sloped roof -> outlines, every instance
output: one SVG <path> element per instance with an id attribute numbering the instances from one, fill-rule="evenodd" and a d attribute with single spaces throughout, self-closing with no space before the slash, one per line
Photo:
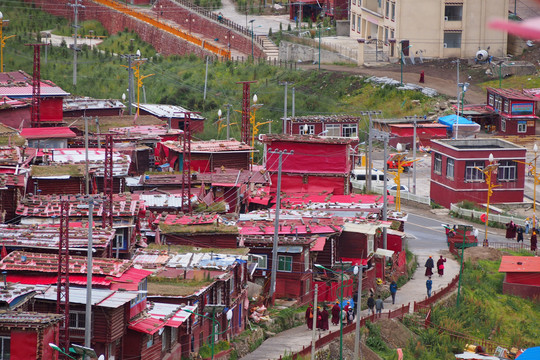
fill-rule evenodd
<path id="1" fill-rule="evenodd" d="M 191 153 L 212 153 L 235 152 L 253 152 L 254 148 L 249 145 L 233 139 L 229 140 L 221 140 L 199 141 L 191 141 Z M 178 152 L 183 152 L 183 143 L 180 141 L 166 141 L 161 143 L 166 147 Z"/>
<path id="2" fill-rule="evenodd" d="M 499 269 L 499 272 L 506 272 L 527 273 L 531 272 L 540 273 L 540 257 L 524 256 L 503 256 L 501 262 Z"/>
<path id="3" fill-rule="evenodd" d="M 147 309 L 142 316 L 131 321 L 128 325 L 129 329 L 148 334 L 154 334 L 160 329 L 166 326 L 177 328 L 193 314 L 189 313 L 196 311 L 198 305 L 193 305 L 191 306 L 151 302 L 147 302 Z"/>
<path id="4" fill-rule="evenodd" d="M 50 159 L 51 163 L 85 164 L 86 160 L 86 150 L 83 148 L 69 148 L 67 149 L 52 149 L 52 155 Z M 95 171 L 96 176 L 104 176 L 105 149 L 98 149 L 94 148 L 88 150 L 89 169 Z M 116 150 L 113 150 L 112 154 L 113 160 L 113 176 L 127 176 L 130 164 L 131 164 L 131 159 L 129 155 L 122 154 Z"/>
<path id="5" fill-rule="evenodd" d="M 119 291 L 104 289 L 97 289 L 93 288 L 92 290 L 91 305 L 96 306 L 110 308 L 118 308 L 134 299 L 138 296 L 138 292 Z M 69 286 L 69 302 L 75 304 L 86 304 L 86 287 L 81 287 Z M 42 291 L 34 297 L 37 299 L 57 302 L 57 297 L 56 286 L 52 286 L 36 286 L 42 290 Z"/>
<path id="6" fill-rule="evenodd" d="M 11 311 L 0 311 L 0 326 L 27 327 L 40 327 L 44 325 L 55 323 L 59 322 L 63 320 L 63 315 L 58 314 L 46 313 L 27 312 Z"/>
<path id="7" fill-rule="evenodd" d="M 538 98 L 531 94 L 525 92 L 520 89 L 506 88 L 493 88 L 489 87 L 485 90 L 500 95 L 503 97 L 513 100 L 531 101 L 535 102 L 539 100 Z"/>
<path id="8" fill-rule="evenodd" d="M 174 119 L 179 118 L 184 119 L 186 115 L 190 111 L 182 107 L 177 105 L 157 104 L 139 104 L 139 108 L 157 117 L 164 118 L 172 118 Z M 205 119 L 201 115 L 193 113 L 192 112 L 189 119 L 198 121 Z M 136 102 L 133 106 L 137 107 Z"/>
<path id="9" fill-rule="evenodd" d="M 0 96 L 5 96 L 14 98 L 19 97 L 32 97 L 33 90 L 32 85 L 32 77 L 21 70 L 14 72 L 8 72 L 0 73 Z M 40 96 L 60 96 L 64 97 L 70 95 L 52 82 L 47 80 L 41 80 L 40 85 Z"/>
<path id="10" fill-rule="evenodd" d="M 73 138 L 77 135 L 72 131 L 71 131 L 69 127 L 39 127 L 37 128 L 24 128 L 21 132 L 21 136 L 27 139 L 32 140 L 42 139 L 57 138 Z"/>

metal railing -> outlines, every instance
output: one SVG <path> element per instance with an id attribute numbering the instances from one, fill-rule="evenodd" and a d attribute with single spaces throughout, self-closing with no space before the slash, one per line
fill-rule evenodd
<path id="1" fill-rule="evenodd" d="M 400 193 L 401 200 L 407 200 L 412 201 L 423 204 L 430 205 L 431 205 L 431 200 L 429 196 L 423 196 L 414 194 L 410 192 L 402 191 Z M 372 186 L 372 190 L 377 193 L 382 194 L 384 193 L 384 187 L 376 186 Z M 396 196 L 397 192 L 393 190 L 389 190 L 390 195 L 395 196 Z"/>
<path id="2" fill-rule="evenodd" d="M 512 221 L 516 224 L 521 226 L 525 226 L 525 218 L 521 218 L 519 217 L 502 215 L 498 214 L 490 213 L 489 216 L 489 221 L 498 222 L 502 224 L 506 224 Z M 472 210 L 468 209 L 464 209 L 460 207 L 456 204 L 451 204 L 450 210 L 461 216 L 471 218 L 475 218 L 479 219 L 486 212 L 482 211 Z"/>

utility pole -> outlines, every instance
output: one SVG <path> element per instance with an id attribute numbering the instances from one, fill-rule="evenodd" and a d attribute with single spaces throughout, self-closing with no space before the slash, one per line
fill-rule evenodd
<path id="1" fill-rule="evenodd" d="M 458 132 L 459 124 L 458 126 L 459 120 L 459 103 L 460 99 L 459 74 L 460 64 L 460 60 L 459 58 L 456 60 L 455 61 L 457 65 L 457 103 L 456 122 L 456 130 L 455 139 L 458 139 Z"/>
<path id="2" fill-rule="evenodd" d="M 230 108 L 233 106 L 230 104 L 226 104 L 224 105 L 227 109 L 227 113 L 226 118 L 227 123 L 226 138 L 228 141 L 230 138 Z"/>
<path id="3" fill-rule="evenodd" d="M 368 141 L 367 146 L 368 144 L 368 150 L 366 156 L 366 192 L 371 192 L 372 190 L 371 184 L 372 168 L 372 135 L 371 137 L 373 126 L 372 115 L 379 115 L 383 112 L 379 111 L 366 111 L 361 113 L 362 116 L 368 116 Z M 386 163 L 386 158 L 382 160 Z"/>
<path id="4" fill-rule="evenodd" d="M 317 305 L 318 299 L 318 285 L 315 285 L 314 300 L 313 316 L 312 327 L 312 334 L 311 355 L 311 360 L 315 360 L 316 350 L 316 334 L 317 326 L 316 327 L 317 312 L 316 314 L 318 303 Z"/>
<path id="5" fill-rule="evenodd" d="M 357 299 L 358 299 L 356 304 L 357 308 L 356 317 L 355 336 L 354 359 L 358 359 L 362 360 L 362 355 L 360 343 L 360 326 L 361 306 L 362 280 L 364 265 L 361 264 L 355 267 L 355 271 L 358 270 L 358 282 Z"/>
<path id="6" fill-rule="evenodd" d="M 78 9 L 80 8 L 84 8 L 86 7 L 81 4 L 79 4 L 79 0 L 75 0 L 75 4 L 68 3 L 68 7 L 69 6 L 73 7 L 74 13 L 74 27 L 75 31 L 74 36 L 74 41 L 73 48 L 74 52 L 73 69 L 73 86 L 76 87 L 77 81 L 77 48 L 78 26 Z"/>
<path id="7" fill-rule="evenodd" d="M 285 86 L 284 90 L 284 108 L 283 125 L 283 129 L 282 133 L 285 134 L 287 133 L 286 128 L 287 130 L 287 93 L 288 85 L 292 85 L 295 83 L 286 81 L 284 82 L 280 82 L 279 85 L 283 85 Z"/>
<path id="8" fill-rule="evenodd" d="M 384 163 L 383 167 L 384 169 L 383 174 L 384 178 L 383 185 L 384 183 L 383 196 L 383 209 L 382 220 L 387 222 L 387 208 L 388 204 L 387 189 L 387 179 L 388 165 L 386 160 L 388 156 L 388 148 L 389 136 L 385 136 L 383 139 L 384 143 L 384 152 L 383 150 Z M 383 226 L 383 248 L 387 250 L 387 228 Z"/>
<path id="9" fill-rule="evenodd" d="M 414 124 L 413 133 L 413 146 L 412 144 L 413 150 L 413 161 L 416 160 L 416 155 L 417 143 L 416 138 L 417 140 L 417 122 L 418 118 L 415 114 L 415 116 L 405 117 L 405 119 L 412 120 L 413 120 L 413 126 Z M 413 164 L 413 185 L 412 190 L 413 194 L 416 194 L 416 164 Z"/>
<path id="10" fill-rule="evenodd" d="M 295 118 L 295 88 L 293 85 L 292 90 L 292 110 L 291 117 L 294 118 Z"/>
<path id="11" fill-rule="evenodd" d="M 128 99 L 129 115 L 132 115 L 132 107 L 134 92 L 133 93 L 134 83 L 134 68 L 132 64 L 132 60 L 138 57 L 134 54 L 126 54 L 124 55 L 120 55 L 121 58 L 126 58 L 128 61 L 127 70 L 128 68 Z"/>
<path id="12" fill-rule="evenodd" d="M 89 192 L 89 165 L 88 144 L 88 119 L 85 115 L 84 119 L 85 129 L 85 139 L 84 137 L 85 145 L 85 187 L 86 193 L 88 196 Z"/>
<path id="13" fill-rule="evenodd" d="M 277 187 L 276 196 L 275 223 L 274 221 L 274 233 L 272 255 L 271 283 L 269 294 L 272 304 L 275 292 L 277 271 L 277 262 L 279 231 L 279 220 L 281 196 L 281 178 L 283 155 L 293 155 L 294 151 L 287 152 L 286 150 L 281 151 L 279 150 L 270 150 L 269 148 L 268 153 L 275 154 L 279 154 Z"/>
<path id="14" fill-rule="evenodd" d="M 210 57 L 206 56 L 206 63 L 205 80 L 204 89 L 203 100 L 206 100 L 207 89 L 207 85 L 208 69 L 209 58 Z"/>
<path id="15" fill-rule="evenodd" d="M 93 236 L 93 218 L 94 198 L 89 196 L 88 203 L 88 234 L 87 257 L 87 289 L 86 296 L 85 319 L 85 347 L 91 348 L 92 330 L 92 284 L 93 255 L 92 251 L 93 243 L 92 244 Z M 85 359 L 89 359 L 88 355 Z M 87 196 L 88 194 L 88 188 L 87 190 Z"/>

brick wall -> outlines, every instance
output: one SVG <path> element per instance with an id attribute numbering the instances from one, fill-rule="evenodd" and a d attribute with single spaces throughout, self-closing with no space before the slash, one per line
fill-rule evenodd
<path id="1" fill-rule="evenodd" d="M 93 2 L 85 2 L 85 8 L 80 10 L 79 15 L 80 21 L 95 19 L 102 23 L 109 33 L 114 34 L 127 28 L 137 33 L 142 40 L 153 45 L 157 51 L 164 55 L 179 54 L 177 55 L 193 54 L 202 57 L 213 54 L 197 46 L 159 29 L 107 7 Z M 195 34 L 201 34 L 212 39 L 218 39 L 218 42 L 212 40 L 213 44 L 227 47 L 229 36 L 231 40 L 231 48 L 250 56 L 252 43 L 250 37 L 231 30 L 215 21 L 191 12 L 172 1 L 162 0 L 158 3 L 162 6 L 163 18 L 176 22 L 184 31 L 189 32 L 189 26 L 190 22 L 185 20 L 191 20 L 191 31 Z M 34 3 L 36 7 L 40 7 L 45 11 L 51 14 L 71 19 L 73 18 L 73 10 L 62 0 L 24 0 L 28 3 Z M 254 57 L 265 57 L 262 48 L 255 40 L 254 49 Z"/>

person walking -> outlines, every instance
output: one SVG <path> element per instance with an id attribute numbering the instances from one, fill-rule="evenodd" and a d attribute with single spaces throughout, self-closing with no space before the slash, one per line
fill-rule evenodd
<path id="1" fill-rule="evenodd" d="M 331 313 L 332 311 L 332 324 L 334 325 L 338 325 L 340 320 L 340 310 L 339 301 L 336 300 L 336 302 L 332 308 Z"/>
<path id="2" fill-rule="evenodd" d="M 349 309 L 347 311 L 347 324 L 349 325 L 353 323 L 355 316 L 355 312 L 353 307 L 349 307 Z"/>
<path id="3" fill-rule="evenodd" d="M 329 314 L 327 310 L 326 305 L 324 305 L 321 313 L 322 321 L 322 330 L 327 331 L 325 330 L 329 330 Z"/>
<path id="4" fill-rule="evenodd" d="M 420 77 L 419 81 L 420 83 L 424 83 L 425 81 L 425 76 L 424 71 L 421 71 L 420 73 Z"/>
<path id="5" fill-rule="evenodd" d="M 443 257 L 441 254 L 440 257 L 437 262 L 437 270 L 440 277 L 442 277 L 444 274 L 444 263 L 446 262 L 446 258 L 443 258 Z"/>
<path id="6" fill-rule="evenodd" d="M 383 307 L 384 309 L 383 301 L 380 295 L 378 295 L 378 297 L 376 301 L 375 302 L 376 312 L 378 317 L 381 317 L 382 311 Z"/>
<path id="7" fill-rule="evenodd" d="M 305 313 L 305 318 L 308 329 L 312 330 L 313 322 L 313 311 L 312 304 L 310 304 Z"/>
<path id="8" fill-rule="evenodd" d="M 528 234 L 529 234 L 530 224 L 529 219 L 528 217 L 525 221 L 525 233 Z"/>
<path id="9" fill-rule="evenodd" d="M 431 296 L 432 287 L 432 283 L 431 276 L 429 276 L 427 281 L 426 282 L 427 295 L 429 299 Z"/>
<path id="10" fill-rule="evenodd" d="M 322 330 L 323 329 L 322 320 L 322 314 L 321 307 L 318 306 L 317 309 L 316 327 L 318 330 Z"/>
<path id="11" fill-rule="evenodd" d="M 425 264 L 426 271 L 425 269 L 425 276 L 429 276 L 433 275 L 433 271 L 432 270 L 434 267 L 434 262 L 432 256 L 431 257 L 430 255 Z"/>
<path id="12" fill-rule="evenodd" d="M 517 241 L 519 244 L 520 240 L 523 244 L 524 236 L 523 238 L 524 230 L 522 226 L 517 225 L 517 231 L 516 229 L 517 235 Z"/>
<path id="13" fill-rule="evenodd" d="M 392 304 L 395 304 L 395 297 L 397 292 L 398 286 L 397 288 L 397 283 L 394 281 L 392 281 L 390 285 L 390 291 L 392 298 Z"/>
<path id="14" fill-rule="evenodd" d="M 374 309 L 375 307 L 375 300 L 372 293 L 370 296 L 367 301 L 367 305 L 369 310 L 370 310 L 372 315 L 376 314 L 375 313 Z"/>
<path id="15" fill-rule="evenodd" d="M 533 230 L 531 238 L 531 251 L 535 252 L 537 248 L 537 235 L 535 230 Z"/>

